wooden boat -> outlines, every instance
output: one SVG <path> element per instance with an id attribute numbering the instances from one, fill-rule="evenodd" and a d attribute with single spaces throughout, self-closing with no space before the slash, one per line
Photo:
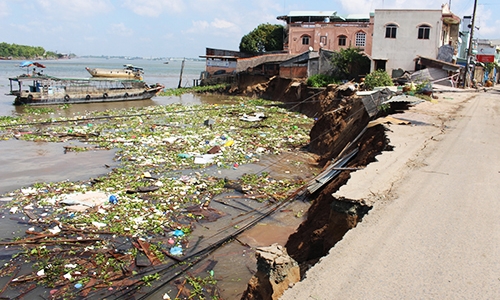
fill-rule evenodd
<path id="1" fill-rule="evenodd" d="M 129 79 L 95 78 L 84 78 L 80 79 L 72 78 L 61 78 L 43 75 L 22 75 L 14 78 L 9 78 L 10 82 L 10 95 L 16 96 L 13 104 L 20 105 L 26 104 L 35 105 L 70 104 L 83 103 L 126 101 L 150 99 L 155 96 L 165 88 L 162 84 L 147 85 L 144 81 Z"/>
<path id="2" fill-rule="evenodd" d="M 143 80 L 142 74 L 144 73 L 142 68 L 127 64 L 123 69 L 114 69 L 94 68 L 90 68 L 86 67 L 86 69 L 93 77 L 108 78 L 121 78 L 130 79 Z"/>

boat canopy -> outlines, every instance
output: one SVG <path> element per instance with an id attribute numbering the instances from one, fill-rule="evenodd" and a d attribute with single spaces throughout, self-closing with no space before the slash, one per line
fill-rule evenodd
<path id="1" fill-rule="evenodd" d="M 19 67 L 23 67 L 21 68 L 33 66 L 41 68 L 46 68 L 46 66 L 42 64 L 37 62 L 28 61 L 24 61 L 20 63 Z"/>

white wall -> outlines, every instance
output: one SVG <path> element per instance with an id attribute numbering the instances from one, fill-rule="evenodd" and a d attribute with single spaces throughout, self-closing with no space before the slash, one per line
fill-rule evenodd
<path id="1" fill-rule="evenodd" d="M 435 59 L 438 53 L 438 49 L 441 45 L 441 38 L 443 29 L 441 20 L 442 14 L 442 10 L 375 10 L 373 41 L 372 56 L 373 60 L 387 60 L 386 71 L 391 75 L 393 69 L 400 68 L 407 71 L 414 71 L 415 67 L 414 60 L 418 55 Z M 430 25 L 430 40 L 418 39 L 418 27 L 423 24 Z M 385 37 L 386 30 L 385 26 L 390 23 L 399 25 L 395 39 Z M 372 64 L 372 71 L 374 68 L 374 64 Z"/>

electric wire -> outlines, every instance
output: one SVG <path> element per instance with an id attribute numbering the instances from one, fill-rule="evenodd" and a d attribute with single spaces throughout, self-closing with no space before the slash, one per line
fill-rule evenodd
<path id="1" fill-rule="evenodd" d="M 272 214 L 282 207 L 288 204 L 295 199 L 300 192 L 304 191 L 305 185 L 303 186 L 297 189 L 295 193 L 291 195 L 284 200 L 273 205 L 262 211 L 256 211 L 258 215 L 253 221 L 246 224 L 239 228 L 234 232 L 229 235 L 222 238 L 208 246 L 192 254 L 183 258 L 182 262 L 190 262 L 168 279 L 163 281 L 161 285 L 156 287 L 151 291 L 138 299 L 145 299 L 169 283 L 176 278 L 184 274 L 187 270 L 206 258 L 206 256 L 214 251 L 224 244 L 232 240 L 237 236 Z M 80 122 L 94 120 L 99 120 L 115 118 L 124 118 L 139 117 L 147 115 L 165 115 L 165 112 L 157 113 L 145 113 L 129 115 L 107 116 L 87 118 L 83 119 L 33 123 L 1 125 L 0 127 L 8 127 L 34 125 L 43 125 L 67 122 Z M 301 101 L 293 102 L 283 102 L 283 104 L 294 104 L 289 110 L 295 109 L 300 105 L 306 103 L 320 102 L 320 100 L 307 101 L 325 92 L 323 90 Z M 149 273 L 154 272 L 162 275 L 166 274 L 179 263 L 170 264 L 159 270 L 150 270 Z M 257 173 L 261 173 L 288 158 L 293 153 L 285 153 L 285 155 L 272 164 L 257 171 Z M 220 108 L 206 108 L 208 109 L 186 110 L 166 113 L 172 113 L 202 111 L 217 110 Z M 349 115 L 347 119 L 351 118 L 359 112 L 365 109 L 362 107 Z M 315 141 L 321 138 L 330 132 L 326 131 L 312 141 Z M 136 291 L 140 286 L 130 289 L 125 294 Z M 331 112 L 335 112 L 344 109 L 346 107 L 339 107 Z M 117 291 L 112 295 L 122 294 L 123 291 Z M 239 222 L 240 223 L 254 216 L 252 215 Z M 213 235 L 213 237 L 223 232 L 222 231 Z"/>

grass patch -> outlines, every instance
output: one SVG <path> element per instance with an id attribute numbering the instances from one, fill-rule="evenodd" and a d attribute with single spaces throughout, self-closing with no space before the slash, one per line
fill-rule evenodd
<path id="1" fill-rule="evenodd" d="M 202 93 L 217 92 L 224 89 L 228 88 L 230 85 L 226 84 L 217 84 L 219 85 L 200 86 L 184 88 L 176 88 L 166 89 L 158 94 L 160 96 L 179 96 L 186 93 Z"/>

